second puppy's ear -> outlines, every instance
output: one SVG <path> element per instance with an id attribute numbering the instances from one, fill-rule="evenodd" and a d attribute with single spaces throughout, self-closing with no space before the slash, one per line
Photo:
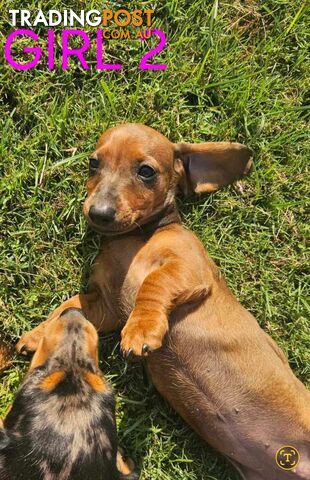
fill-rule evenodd
<path id="1" fill-rule="evenodd" d="M 252 163 L 252 151 L 244 145 L 238 143 L 222 142 L 206 142 L 208 143 L 194 144 L 180 143 L 174 145 L 175 159 L 175 168 L 180 177 L 179 186 L 181 190 L 184 194 L 212 192 L 221 187 L 232 183 L 240 178 L 250 170 Z"/>

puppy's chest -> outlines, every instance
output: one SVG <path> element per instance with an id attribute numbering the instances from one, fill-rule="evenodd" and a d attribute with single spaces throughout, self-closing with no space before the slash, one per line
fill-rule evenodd
<path id="1" fill-rule="evenodd" d="M 107 245 L 104 245 L 98 262 L 93 275 L 93 279 L 96 283 L 100 283 L 103 292 L 109 292 L 109 299 L 112 305 L 123 318 L 124 322 L 127 319 L 134 306 L 137 293 L 146 276 L 151 272 L 152 265 L 145 251 L 145 242 L 141 239 L 134 238 L 131 240 L 122 240 L 114 241 Z"/>
<path id="2" fill-rule="evenodd" d="M 135 261 L 126 274 L 122 285 L 120 291 L 119 304 L 120 302 L 120 308 L 126 319 L 130 314 L 134 307 L 136 299 L 137 294 L 145 278 L 148 274 L 150 270 L 148 262 L 143 263 L 139 261 Z"/>

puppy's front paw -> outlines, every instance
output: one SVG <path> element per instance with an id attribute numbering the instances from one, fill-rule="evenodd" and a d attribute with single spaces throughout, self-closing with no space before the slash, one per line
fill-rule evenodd
<path id="1" fill-rule="evenodd" d="M 27 355 L 33 353 L 37 350 L 40 341 L 42 337 L 42 332 L 36 331 L 36 329 L 33 330 L 22 335 L 16 346 L 16 350 L 18 354 Z"/>
<path id="2" fill-rule="evenodd" d="M 121 447 L 118 448 L 117 457 L 117 468 L 122 474 L 126 476 L 129 475 L 133 473 L 135 469 L 135 465 L 132 459 L 126 456 L 125 452 L 124 451 Z"/>
<path id="3" fill-rule="evenodd" d="M 161 348 L 164 336 L 167 330 L 168 321 L 162 317 L 156 318 L 156 316 L 152 317 L 152 319 L 148 318 L 142 319 L 137 318 L 135 314 L 132 314 L 129 318 L 121 333 L 121 346 L 124 356 L 129 357 L 134 355 L 137 356 L 148 356 L 152 351 Z"/>

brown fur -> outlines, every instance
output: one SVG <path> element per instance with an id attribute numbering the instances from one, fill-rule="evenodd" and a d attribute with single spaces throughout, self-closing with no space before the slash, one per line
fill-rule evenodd
<path id="1" fill-rule="evenodd" d="M 11 357 L 14 350 L 14 347 L 6 342 L 0 339 L 0 373 L 11 365 Z"/>
<path id="2" fill-rule="evenodd" d="M 45 377 L 41 383 L 41 388 L 46 391 L 50 391 L 54 390 L 57 386 L 65 377 L 65 372 L 63 371 L 56 371 Z"/>
<path id="3" fill-rule="evenodd" d="M 310 479 L 310 394 L 292 372 L 282 352 L 260 327 L 251 314 L 244 309 L 229 290 L 218 269 L 194 234 L 181 225 L 175 202 L 175 195 L 178 188 L 187 193 L 211 191 L 238 179 L 250 169 L 252 153 L 245 146 L 226 142 L 194 145 L 182 144 L 174 145 L 158 132 L 141 125 L 120 125 L 102 134 L 92 158 L 91 176 L 87 184 L 88 196 L 84 205 L 84 213 L 91 226 L 105 234 L 102 251 L 96 260 L 90 280 L 90 293 L 77 295 L 63 304 L 50 316 L 50 320 L 70 306 L 81 307 L 98 330 L 107 332 L 123 327 L 121 345 L 125 354 L 146 355 L 151 377 L 157 389 L 200 435 L 230 459 L 246 480 L 287 480 L 293 474 L 279 469 L 275 461 L 275 453 L 282 445 L 294 445 L 300 452 L 300 462 L 295 470 L 294 480 Z M 22 336 L 17 349 L 35 350 L 47 323 L 42 323 L 33 331 Z M 110 221 L 94 221 L 90 211 L 93 206 L 98 209 L 114 207 L 115 217 Z M 144 163 L 156 171 L 153 180 L 141 180 L 140 169 Z"/>
<path id="4" fill-rule="evenodd" d="M 93 390 L 102 393 L 107 390 L 107 385 L 103 378 L 91 372 L 87 372 L 84 378 L 86 382 L 90 385 Z"/>

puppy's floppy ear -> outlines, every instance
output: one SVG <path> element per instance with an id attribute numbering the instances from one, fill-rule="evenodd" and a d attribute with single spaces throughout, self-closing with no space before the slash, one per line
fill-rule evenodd
<path id="1" fill-rule="evenodd" d="M 222 142 L 206 142 L 208 143 L 194 144 L 180 143 L 174 145 L 175 157 L 175 169 L 181 174 L 180 177 L 179 187 L 184 194 L 211 192 L 216 190 L 237 180 L 251 169 L 252 161 L 252 151 L 244 145 L 238 143 Z"/>

